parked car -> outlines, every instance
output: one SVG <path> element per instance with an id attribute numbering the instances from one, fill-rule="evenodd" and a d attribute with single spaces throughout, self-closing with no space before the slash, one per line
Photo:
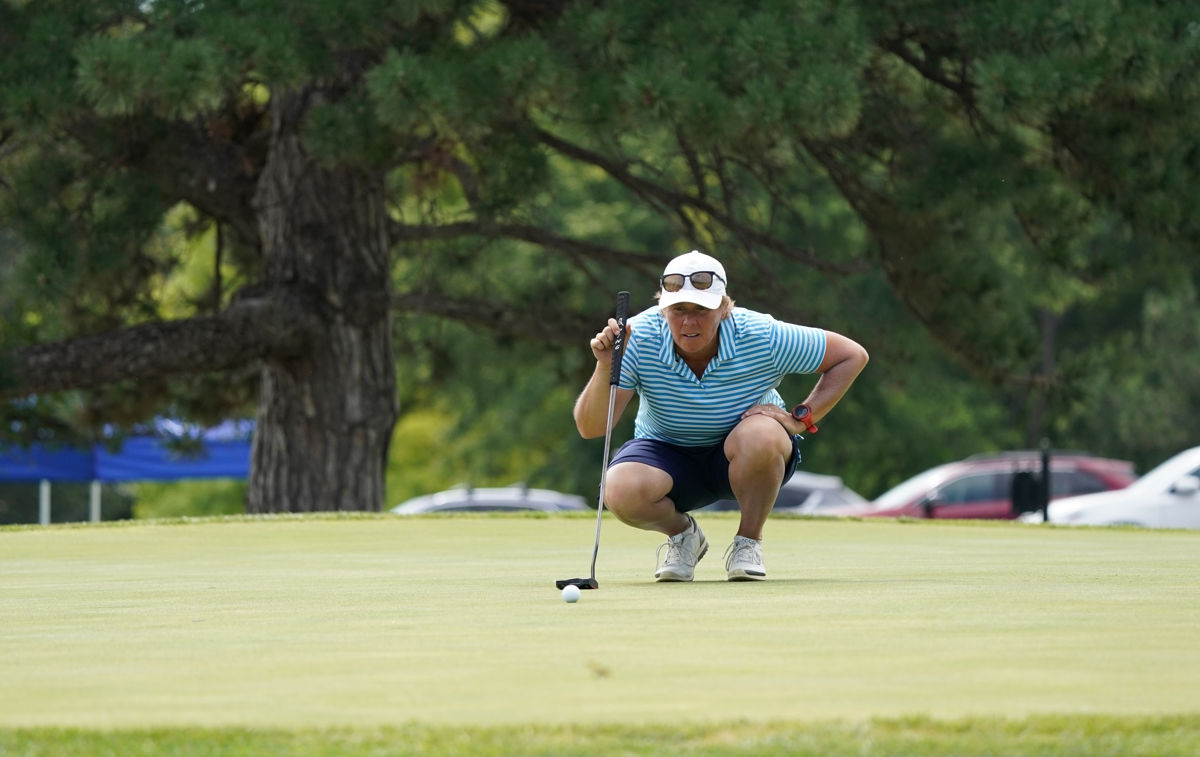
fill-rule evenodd
<path id="1" fill-rule="evenodd" d="M 393 508 L 389 512 L 403 515 L 429 513 L 507 511 L 538 511 L 547 512 L 570 511 L 586 511 L 590 509 L 582 496 L 550 490 L 530 488 L 521 486 L 490 488 L 462 487 L 417 497 L 406 501 Z"/>
<path id="2" fill-rule="evenodd" d="M 1134 525 L 1152 528 L 1200 528 L 1200 447 L 1193 447 L 1168 459 L 1125 488 L 1118 490 L 1065 498 L 1052 502 L 1049 508 L 1049 520 L 1053 523 L 1077 525 Z M 1038 522 L 1043 520 L 1041 511 L 1021 516 L 1023 521 Z"/>
<path id="3" fill-rule="evenodd" d="M 820 514 L 830 508 L 865 505 L 868 501 L 859 494 L 846 486 L 841 478 L 837 476 L 796 471 L 793 476 L 781 487 L 772 514 Z M 737 500 L 720 500 L 700 509 L 707 511 L 738 510 Z"/>
<path id="4" fill-rule="evenodd" d="M 1030 474 L 1040 476 L 1043 455 L 1037 450 L 1024 450 L 973 456 L 929 469 L 897 485 L 864 506 L 829 509 L 826 514 L 845 516 L 980 519 L 1013 519 L 1021 514 L 1013 505 L 1014 481 L 1020 476 L 1027 481 Z M 1056 451 L 1050 454 L 1050 500 L 1067 496 L 1121 489 L 1136 480 L 1133 463 L 1127 461 L 1096 457 L 1085 453 Z"/>

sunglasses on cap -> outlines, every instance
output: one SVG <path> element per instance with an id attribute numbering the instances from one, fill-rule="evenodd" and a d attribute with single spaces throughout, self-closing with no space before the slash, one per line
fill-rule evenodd
<path id="1" fill-rule="evenodd" d="M 689 274 L 668 274 L 660 277 L 660 287 L 667 292 L 676 292 L 682 289 L 686 280 L 690 279 L 693 287 L 698 290 L 708 290 L 713 284 L 715 279 L 719 279 L 725 284 L 724 279 L 713 271 L 699 271 Z"/>

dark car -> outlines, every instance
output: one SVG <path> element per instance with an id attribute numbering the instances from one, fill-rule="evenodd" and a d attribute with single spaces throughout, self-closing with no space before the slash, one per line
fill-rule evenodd
<path id="1" fill-rule="evenodd" d="M 562 511 L 586 511 L 590 509 L 582 496 L 543 489 L 537 489 L 520 486 L 486 488 L 463 487 L 421 496 L 406 501 L 393 508 L 389 512 L 403 515 L 430 513 L 519 511 L 557 512 Z"/>
<path id="2" fill-rule="evenodd" d="M 781 487 L 772 514 L 821 514 L 832 508 L 867 505 L 868 501 L 856 492 L 846 486 L 841 478 L 837 476 L 796 471 L 793 476 Z M 739 510 L 736 500 L 720 500 L 700 509 L 707 511 L 718 510 Z"/>
<path id="3" fill-rule="evenodd" d="M 864 506 L 837 508 L 827 514 L 854 516 L 975 519 L 1012 519 L 1022 514 L 1013 504 L 1014 485 L 1029 481 L 1029 475 L 1040 476 L 1043 455 L 1037 449 L 971 456 L 963 460 L 937 466 L 904 481 Z M 1137 479 L 1132 462 L 1098 457 L 1078 452 L 1053 452 L 1050 456 L 1050 499 L 1124 488 Z"/>

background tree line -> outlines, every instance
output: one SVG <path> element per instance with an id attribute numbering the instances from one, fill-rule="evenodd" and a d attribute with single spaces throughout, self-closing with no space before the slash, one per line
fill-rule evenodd
<path id="1" fill-rule="evenodd" d="M 724 259 L 738 303 L 851 335 L 869 348 L 873 363 L 804 454 L 807 469 L 838 474 L 868 496 L 929 465 L 983 450 L 1035 445 L 1040 439 L 1150 465 L 1191 443 L 1200 391 L 1196 123 L 1200 26 L 1180 3 L 1053 3 L 716 3 L 602 2 L 129 2 L 59 1 L 0 4 L 0 382 L 8 439 L 90 438 L 104 424 L 133 424 L 159 412 L 204 420 L 253 413 L 259 425 L 246 501 L 251 512 L 373 508 L 456 482 L 525 482 L 592 494 L 600 450 L 575 436 L 568 408 L 591 368 L 586 343 L 622 288 L 647 307 L 664 260 L 698 246 Z M 800 376 L 781 387 L 786 399 L 808 391 Z"/>

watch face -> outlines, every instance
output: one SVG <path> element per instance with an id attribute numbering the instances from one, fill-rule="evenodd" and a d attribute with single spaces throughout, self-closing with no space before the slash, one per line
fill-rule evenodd
<path id="1" fill-rule="evenodd" d="M 792 412 L 793 417 L 800 420 L 806 417 L 811 413 L 808 407 L 801 405 L 794 408 Z"/>

